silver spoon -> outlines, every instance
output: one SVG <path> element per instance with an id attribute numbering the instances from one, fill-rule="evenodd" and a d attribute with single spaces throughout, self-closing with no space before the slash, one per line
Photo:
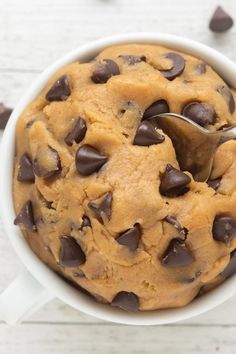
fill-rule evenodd
<path id="1" fill-rule="evenodd" d="M 165 113 L 150 117 L 147 119 L 155 122 L 160 129 L 169 136 L 172 141 L 181 170 L 191 172 L 191 173 L 196 181 L 203 182 L 209 179 L 212 168 L 213 159 L 217 148 L 221 143 L 231 139 L 236 139 L 236 125 L 226 129 L 212 132 L 202 127 L 191 120 L 181 115 L 173 113 Z"/>

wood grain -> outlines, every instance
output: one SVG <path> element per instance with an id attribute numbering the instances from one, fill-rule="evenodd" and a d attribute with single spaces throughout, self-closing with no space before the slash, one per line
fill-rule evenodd
<path id="1" fill-rule="evenodd" d="M 156 0 L 42 0 L 0 0 L 1 9 L 0 17 L 0 102 L 14 106 L 26 89 L 42 70 L 59 57 L 83 43 L 108 35 L 138 31 L 166 32 L 191 37 L 215 48 L 236 61 L 236 52 L 235 41 L 236 27 L 224 34 L 216 35 L 207 30 L 208 20 L 219 0 L 200 0 L 196 1 L 182 0 L 175 1 L 171 0 L 160 1 Z M 179 351 L 183 354 L 201 353 L 208 354 L 219 352 L 223 354 L 233 354 L 236 350 L 235 330 L 236 326 L 236 297 L 226 303 L 205 314 L 177 325 L 145 328 L 120 326 L 103 322 L 78 312 L 57 300 L 53 301 L 36 313 L 23 325 L 10 328 L 0 322 L 0 354 L 7 354 L 33 354 L 95 353 L 111 354 L 123 353 L 159 353 L 175 354 Z M 0 291 L 4 289 L 19 271 L 21 265 L 4 233 L 0 221 Z M 236 14 L 236 0 L 223 0 L 223 6 L 232 15 Z"/>
<path id="2" fill-rule="evenodd" d="M 88 316 L 77 311 L 64 304 L 60 300 L 55 300 L 47 305 L 38 312 L 31 317 L 28 321 L 36 323 L 40 322 L 40 323 L 49 321 L 53 323 L 60 323 L 67 322 L 75 324 L 92 323 L 97 323 L 102 322 L 94 317 Z M 234 310 L 232 310 L 236 308 L 236 299 L 235 297 L 218 307 L 202 315 L 181 322 L 181 325 L 199 326 L 204 325 L 215 326 L 215 325 L 219 326 L 224 325 L 236 326 L 236 317 L 234 314 Z"/>
<path id="3" fill-rule="evenodd" d="M 39 353 L 48 354 L 76 354 L 81 353 L 92 354 L 96 353 L 103 354 L 118 354 L 122 353 L 135 354 L 141 354 L 145 353 L 152 354 L 160 353 L 175 354 L 179 352 L 188 354 L 195 353 L 214 354 L 216 353 L 233 354 L 236 344 L 235 331 L 235 327 L 227 326 L 218 326 L 210 327 L 206 326 L 198 327 L 183 326 L 139 327 L 131 327 L 107 324 L 99 324 L 81 325 L 57 325 L 47 324 L 23 325 L 13 328 L 9 328 L 0 324 L 0 332 L 5 341 L 0 340 L 0 352 L 4 354 L 15 354 L 17 347 L 17 354 Z"/>

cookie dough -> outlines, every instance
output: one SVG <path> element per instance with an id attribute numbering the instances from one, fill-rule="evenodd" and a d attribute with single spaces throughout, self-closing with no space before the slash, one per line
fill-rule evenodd
<path id="1" fill-rule="evenodd" d="M 156 45 L 129 44 L 106 48 L 97 57 L 86 63 L 75 62 L 59 70 L 49 81 L 42 91 L 22 114 L 18 121 L 16 133 L 16 152 L 13 188 L 16 215 L 15 224 L 20 226 L 32 250 L 52 269 L 75 285 L 85 290 L 99 301 L 131 311 L 178 307 L 188 304 L 201 292 L 218 284 L 236 270 L 235 254 L 236 244 L 236 141 L 229 141 L 221 145 L 217 151 L 210 179 L 207 183 L 195 182 L 188 171 L 180 171 L 174 148 L 169 137 L 146 119 L 154 114 L 169 112 L 182 113 L 209 130 L 219 129 L 236 123 L 235 94 L 210 66 L 195 57 Z"/>

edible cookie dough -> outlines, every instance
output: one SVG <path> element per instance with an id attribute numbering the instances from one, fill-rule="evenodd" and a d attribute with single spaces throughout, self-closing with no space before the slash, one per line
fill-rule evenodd
<path id="1" fill-rule="evenodd" d="M 171 139 L 146 118 L 154 114 L 169 112 L 182 113 L 205 128 L 212 130 L 219 129 L 236 123 L 234 93 L 209 65 L 192 56 L 155 45 L 130 44 L 106 48 L 97 57 L 86 63 L 75 62 L 59 70 L 49 81 L 42 91 L 20 116 L 17 126 L 14 182 L 15 224 L 20 226 L 31 248 L 48 266 L 80 289 L 84 290 L 100 301 L 130 311 L 158 309 L 185 306 L 201 293 L 217 285 L 236 270 L 235 250 L 236 246 L 236 141 L 225 142 L 217 150 L 210 179 L 207 183 L 195 182 L 189 172 L 180 170 Z"/>

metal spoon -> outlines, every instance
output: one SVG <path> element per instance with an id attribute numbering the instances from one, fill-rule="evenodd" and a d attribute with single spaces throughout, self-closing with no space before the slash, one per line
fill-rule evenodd
<path id="1" fill-rule="evenodd" d="M 181 170 L 191 172 L 191 173 L 196 181 L 203 182 L 209 179 L 212 168 L 213 159 L 217 148 L 221 143 L 231 139 L 236 139 L 236 125 L 226 129 L 212 132 L 202 127 L 191 120 L 181 115 L 172 113 L 166 113 L 147 118 L 158 125 L 156 126 L 160 128 L 171 138 Z"/>

